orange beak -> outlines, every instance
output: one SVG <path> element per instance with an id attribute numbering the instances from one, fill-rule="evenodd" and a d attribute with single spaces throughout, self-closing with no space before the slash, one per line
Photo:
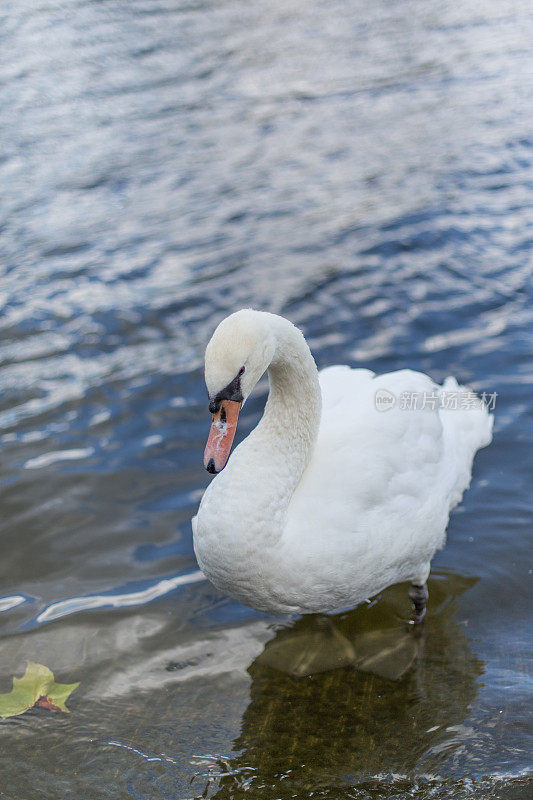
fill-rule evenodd
<path id="1" fill-rule="evenodd" d="M 241 403 L 229 400 L 223 400 L 217 413 L 213 414 L 213 419 L 204 455 L 204 465 L 208 472 L 215 474 L 221 471 L 226 464 L 229 457 L 237 426 Z"/>

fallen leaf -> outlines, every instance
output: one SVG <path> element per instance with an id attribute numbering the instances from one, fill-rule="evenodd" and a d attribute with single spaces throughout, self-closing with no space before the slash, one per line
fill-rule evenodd
<path id="1" fill-rule="evenodd" d="M 22 714 L 36 705 L 51 710 L 58 710 L 69 713 L 65 703 L 70 694 L 78 687 L 79 683 L 67 684 L 56 683 L 52 671 L 45 666 L 29 661 L 23 678 L 13 678 L 13 688 L 10 693 L 0 694 L 0 718 L 6 718 Z"/>

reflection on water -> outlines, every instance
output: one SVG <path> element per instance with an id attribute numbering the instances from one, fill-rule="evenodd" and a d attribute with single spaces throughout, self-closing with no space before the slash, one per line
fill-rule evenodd
<path id="1" fill-rule="evenodd" d="M 393 680 L 399 680 L 413 664 L 419 652 L 423 629 L 406 625 L 389 629 L 373 629 L 363 633 L 358 632 L 353 636 L 345 636 L 332 619 L 321 617 L 303 619 L 293 627 L 287 635 L 279 634 L 274 641 L 268 643 L 257 662 L 272 667 L 293 677 L 309 676 L 346 666 Z"/>
<path id="2" fill-rule="evenodd" d="M 200 569 L 195 572 L 166 578 L 136 591 L 114 591 L 104 595 L 92 595 L 84 597 L 76 597 L 54 603 L 38 614 L 35 623 L 41 623 L 48 622 L 74 613 L 101 608 L 121 608 L 142 605 L 149 603 L 172 592 L 180 587 L 189 585 L 206 579 Z M 13 598 L 4 598 L 4 600 L 13 600 Z M 0 599 L 0 610 L 2 608 Z"/>
<path id="3" fill-rule="evenodd" d="M 357 610 L 331 619 L 304 618 L 278 632 L 248 669 L 251 679 L 250 702 L 242 717 L 241 731 L 234 743 L 235 756 L 220 765 L 222 775 L 215 798 L 334 797 L 335 787 L 357 787 L 376 780 L 384 796 L 396 796 L 399 781 L 405 790 L 415 784 L 414 771 L 430 776 L 438 772 L 444 753 L 448 757 L 474 732 L 462 726 L 478 691 L 483 663 L 472 654 L 466 632 L 453 616 L 454 606 L 444 602 L 443 587 L 433 581 L 432 596 L 437 609 L 422 631 L 399 623 L 391 630 L 392 610 L 400 599 L 397 590 L 389 594 L 388 601 L 370 610 Z M 459 595 L 475 582 L 455 578 L 445 589 Z M 307 651 L 308 670 L 302 669 L 300 645 Z M 324 670 L 338 656 L 337 669 Z M 358 665 L 363 650 L 363 673 Z M 287 675 L 286 670 L 296 672 L 301 676 Z M 349 665 L 349 650 L 355 663 Z"/>

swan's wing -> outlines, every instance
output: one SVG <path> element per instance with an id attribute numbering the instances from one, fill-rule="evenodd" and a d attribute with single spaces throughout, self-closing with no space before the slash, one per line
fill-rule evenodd
<path id="1" fill-rule="evenodd" d="M 319 513 L 320 504 L 327 503 L 329 519 L 334 526 L 346 530 L 387 522 L 385 518 L 410 514 L 423 502 L 424 497 L 439 480 L 445 445 L 442 424 L 437 412 L 404 410 L 398 401 L 404 392 L 431 392 L 435 386 L 427 376 L 407 370 L 378 376 L 367 370 L 352 370 L 347 367 L 330 367 L 319 374 L 323 398 L 323 409 L 319 431 L 312 457 L 293 496 L 289 511 L 308 514 Z M 391 409 L 379 412 L 376 407 L 376 392 L 390 392 L 397 400 Z"/>
<path id="2" fill-rule="evenodd" d="M 443 434 L 448 444 L 448 457 L 446 461 L 447 477 L 446 484 L 450 486 L 449 497 L 449 506 L 450 510 L 460 502 L 463 493 L 470 485 L 473 459 L 477 450 L 486 446 L 492 441 L 493 417 L 470 389 L 458 384 L 455 378 L 447 377 L 440 389 L 441 396 L 445 395 L 450 399 L 449 406 L 439 409 L 439 414 L 443 428 Z"/>
<path id="3" fill-rule="evenodd" d="M 320 372 L 320 381 L 323 397 L 323 412 L 316 449 L 310 465 L 312 471 L 321 470 L 320 461 L 337 463 L 337 474 L 344 466 L 361 478 L 367 489 L 389 497 L 396 492 L 406 492 L 415 497 L 423 490 L 433 488 L 432 493 L 448 497 L 448 509 L 454 506 L 469 483 L 473 457 L 476 451 L 490 442 L 492 435 L 492 419 L 475 394 L 449 377 L 441 387 L 424 374 L 410 370 L 402 370 L 377 376 L 368 370 L 333 367 Z"/>
<path id="4" fill-rule="evenodd" d="M 301 539 L 301 546 L 313 551 L 315 559 L 324 549 L 329 535 L 329 545 L 351 556 L 357 539 L 358 557 L 402 559 L 412 552 L 414 561 L 429 560 L 437 548 L 442 545 L 450 509 L 458 502 L 470 479 L 474 451 L 491 441 L 491 423 L 486 408 L 446 410 L 440 408 L 442 391 L 467 391 L 449 379 L 441 388 L 425 374 L 407 370 L 376 376 L 368 370 L 353 370 L 347 367 L 331 367 L 319 373 L 324 402 L 321 423 L 312 457 L 293 495 L 288 512 L 287 534 Z M 392 393 L 395 404 L 384 412 L 376 408 L 377 391 Z M 414 397 L 426 400 L 424 407 L 409 408 L 409 398 Z"/>

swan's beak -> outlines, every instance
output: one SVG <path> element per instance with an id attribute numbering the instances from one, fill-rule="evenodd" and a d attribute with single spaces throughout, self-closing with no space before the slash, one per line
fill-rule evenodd
<path id="1" fill-rule="evenodd" d="M 240 402 L 229 400 L 222 400 L 218 410 L 214 415 L 204 455 L 204 465 L 207 471 L 214 474 L 219 473 L 227 463 L 237 426 L 238 418 L 241 406 Z"/>

